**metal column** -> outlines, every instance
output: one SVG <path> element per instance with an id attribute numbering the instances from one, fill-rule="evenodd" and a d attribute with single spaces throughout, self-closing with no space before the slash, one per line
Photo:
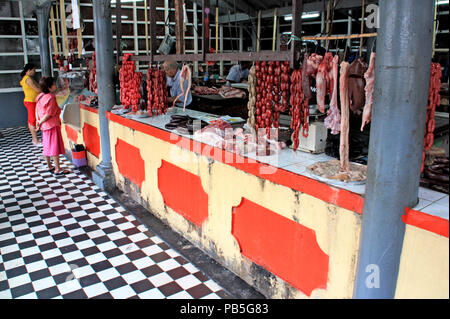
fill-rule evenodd
<path id="1" fill-rule="evenodd" d="M 424 135 L 431 60 L 434 0 L 399 0 L 393 1 L 379 0 L 380 26 L 377 39 L 376 78 L 374 95 L 373 118 L 370 137 L 368 167 L 368 176 L 362 218 L 362 229 L 359 256 L 354 294 L 354 298 L 387 299 L 395 297 L 399 266 L 405 230 L 405 225 L 401 219 L 406 207 L 412 207 L 417 204 Z"/>
<path id="2" fill-rule="evenodd" d="M 52 76 L 51 63 L 50 50 L 49 45 L 49 41 L 48 25 L 50 12 L 51 2 L 42 3 L 42 4 L 36 7 L 37 22 L 38 26 L 40 56 L 41 68 L 42 76 Z"/>
<path id="3" fill-rule="evenodd" d="M 102 161 L 93 173 L 93 181 L 100 187 L 106 190 L 112 190 L 115 185 L 111 162 L 110 140 L 108 120 L 105 112 L 111 110 L 115 102 L 114 70 L 112 25 L 111 16 L 111 5 L 110 0 L 93 0 L 94 21 L 95 43 L 95 49 L 97 72 L 97 79 L 98 89 L 100 133 Z"/>

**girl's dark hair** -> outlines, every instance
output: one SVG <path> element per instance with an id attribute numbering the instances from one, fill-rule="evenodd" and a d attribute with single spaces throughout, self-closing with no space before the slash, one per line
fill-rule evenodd
<path id="1" fill-rule="evenodd" d="M 40 79 L 39 84 L 41 89 L 44 94 L 50 93 L 50 89 L 55 82 L 55 79 L 52 77 L 44 77 Z"/>
<path id="2" fill-rule="evenodd" d="M 26 73 L 26 72 L 35 68 L 36 68 L 36 65 L 33 63 L 27 63 L 24 67 L 23 71 L 21 73 L 22 78 Z"/>

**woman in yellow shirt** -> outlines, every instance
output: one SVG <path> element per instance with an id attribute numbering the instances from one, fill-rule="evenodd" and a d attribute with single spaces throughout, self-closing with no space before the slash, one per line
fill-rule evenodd
<path id="1" fill-rule="evenodd" d="M 43 145 L 37 136 L 36 125 L 36 102 L 35 100 L 37 96 L 41 91 L 40 87 L 33 78 L 36 72 L 36 66 L 32 63 L 27 63 L 24 68 L 21 74 L 22 78 L 20 85 L 22 86 L 25 96 L 24 100 L 24 104 L 27 109 L 28 113 L 28 125 L 30 132 L 32 136 L 32 141 L 34 145 L 39 146 Z"/>

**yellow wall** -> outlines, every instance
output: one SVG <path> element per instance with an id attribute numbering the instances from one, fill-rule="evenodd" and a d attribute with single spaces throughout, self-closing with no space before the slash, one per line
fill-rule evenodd
<path id="1" fill-rule="evenodd" d="M 307 298 L 309 297 L 276 276 L 271 277 L 266 285 L 259 285 L 257 275 L 251 262 L 241 254 L 238 243 L 231 232 L 232 208 L 239 205 L 243 197 L 297 223 L 314 230 L 319 247 L 329 256 L 329 268 L 327 288 L 314 290 L 309 298 L 352 298 L 356 271 L 361 225 L 361 215 L 315 198 L 311 196 L 257 177 L 225 164 L 215 161 L 154 137 L 114 122 L 110 120 L 110 129 L 112 164 L 117 186 L 124 191 L 130 191 L 130 183 L 119 172 L 116 160 L 115 148 L 118 138 L 140 149 L 140 154 L 145 163 L 145 179 L 140 190 L 135 198 L 173 229 L 214 257 L 218 261 L 270 298 Z M 395 298 L 449 298 L 449 238 L 406 224 L 406 229 Z M 209 195 L 208 218 L 200 229 L 165 204 L 158 187 L 158 169 L 162 163 L 162 159 L 200 177 L 203 189 Z M 81 109 L 81 128 L 86 123 L 99 127 L 98 114 Z M 94 156 L 88 153 L 89 167 L 94 168 L 101 161 Z M 78 143 L 83 143 L 82 132 L 78 132 Z M 65 145 L 69 150 L 67 137 L 63 134 Z M 139 190 L 135 185 L 132 190 Z"/>
<path id="2" fill-rule="evenodd" d="M 73 129 L 77 131 L 78 135 L 77 144 L 82 144 L 86 146 L 83 135 L 83 131 L 84 123 L 87 123 L 95 127 L 97 127 L 99 136 L 100 136 L 99 125 L 99 116 L 95 113 L 84 109 L 80 109 L 80 130 L 68 124 L 63 123 L 61 128 L 62 130 L 63 139 L 66 151 L 70 153 L 70 141 L 67 137 L 65 129 L 66 125 L 70 126 Z M 88 166 L 93 169 L 101 162 L 101 153 L 99 158 L 87 151 L 86 153 Z"/>
<path id="3" fill-rule="evenodd" d="M 407 224 L 404 240 L 397 286 L 395 297 L 403 299 L 408 298 L 416 299 L 431 298 L 449 298 L 449 240 L 448 238 Z"/>
<path id="4" fill-rule="evenodd" d="M 231 166 L 218 162 L 209 163 L 205 156 L 201 156 L 177 146 L 110 121 L 111 153 L 116 182 L 120 189 L 126 189 L 126 182 L 119 172 L 115 159 L 115 147 L 118 138 L 141 149 L 141 156 L 145 161 L 145 178 L 141 190 L 142 203 L 151 209 L 154 214 L 188 239 L 206 251 L 216 256 L 221 263 L 239 275 L 245 280 L 252 284 L 251 262 L 241 255 L 238 243 L 231 233 L 232 206 L 238 206 L 244 197 L 291 220 L 295 221 L 315 231 L 320 248 L 329 256 L 329 269 L 327 290 L 317 289 L 312 293 L 311 298 L 351 298 L 355 276 L 359 239 L 361 215 L 327 203 L 306 194 L 302 194 L 287 187 L 281 186 L 246 173 Z M 183 217 L 165 205 L 158 187 L 157 175 L 162 159 L 200 177 L 203 188 L 209 197 L 209 216 L 199 231 Z M 294 289 L 278 277 L 270 283 L 271 288 L 264 292 L 270 298 L 303 298 L 308 297 L 298 290 Z"/>

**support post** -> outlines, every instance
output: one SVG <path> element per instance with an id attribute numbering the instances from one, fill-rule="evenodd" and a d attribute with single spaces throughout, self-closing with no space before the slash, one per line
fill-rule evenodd
<path id="1" fill-rule="evenodd" d="M 193 13 L 194 37 L 194 54 L 198 54 L 198 11 L 197 2 L 194 2 L 193 5 Z M 198 61 L 194 61 L 194 77 L 198 77 Z"/>
<path id="2" fill-rule="evenodd" d="M 49 40 L 48 25 L 50 13 L 51 2 L 46 2 L 40 6 L 36 7 L 37 20 L 38 26 L 40 57 L 41 67 L 42 76 L 52 76 L 50 51 L 49 44 Z"/>
<path id="3" fill-rule="evenodd" d="M 369 147 L 368 173 L 362 218 L 362 226 L 354 298 L 369 299 L 390 299 L 395 297 L 399 266 L 405 230 L 405 225 L 401 217 L 405 212 L 405 207 L 412 207 L 417 204 L 425 126 L 431 60 L 434 0 L 398 0 L 394 1 L 380 0 L 379 5 L 380 27 L 378 31 L 373 114 Z"/>
<path id="4" fill-rule="evenodd" d="M 116 25 L 115 23 L 116 29 L 116 65 L 118 66 L 120 65 L 121 49 L 122 28 L 121 25 L 121 0 L 117 0 L 116 3 Z"/>
<path id="5" fill-rule="evenodd" d="M 184 40 L 183 24 L 184 24 L 183 4 L 183 0 L 175 0 L 175 20 L 176 26 L 175 24 L 176 40 L 176 54 L 184 54 L 183 46 Z"/>
<path id="6" fill-rule="evenodd" d="M 150 63 L 154 62 L 153 61 L 153 56 L 156 54 L 157 50 L 156 26 L 156 0 L 149 0 L 149 4 L 150 22 L 150 53 L 151 59 Z"/>
<path id="7" fill-rule="evenodd" d="M 209 51 L 210 47 L 210 39 L 209 24 L 210 2 L 210 0 L 202 0 L 202 39 L 203 61 L 206 61 L 206 55 Z"/>
<path id="8" fill-rule="evenodd" d="M 348 11 L 347 30 L 347 34 L 350 35 L 352 34 L 352 10 L 350 10 Z M 351 49 L 351 45 L 352 39 L 347 39 L 347 46 L 350 50 Z"/>
<path id="9" fill-rule="evenodd" d="M 93 0 L 94 25 L 97 74 L 99 109 L 100 136 L 102 160 L 93 173 L 93 181 L 100 187 L 108 191 L 114 189 L 115 185 L 111 162 L 109 124 L 105 113 L 111 109 L 115 103 L 114 71 L 112 66 L 114 65 L 112 35 L 111 6 L 110 0 Z"/>
<path id="10" fill-rule="evenodd" d="M 301 39 L 302 35 L 302 23 L 301 19 L 303 10 L 303 0 L 292 0 L 292 25 L 291 34 Z M 291 43 L 291 59 L 290 63 L 292 68 L 297 69 L 298 67 L 298 62 L 300 58 L 301 48 L 301 42 L 294 39 Z"/>
<path id="11" fill-rule="evenodd" d="M 220 39 L 219 44 L 219 49 L 215 52 L 218 52 L 223 53 L 224 41 L 223 42 L 224 34 L 224 29 L 223 25 L 220 25 L 219 28 L 219 35 Z M 220 76 L 224 76 L 224 61 L 222 58 L 219 63 L 219 74 Z"/>

